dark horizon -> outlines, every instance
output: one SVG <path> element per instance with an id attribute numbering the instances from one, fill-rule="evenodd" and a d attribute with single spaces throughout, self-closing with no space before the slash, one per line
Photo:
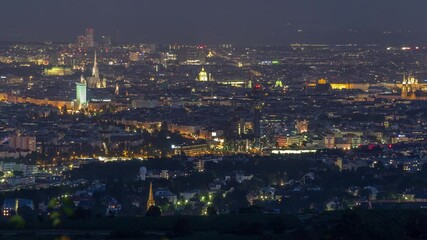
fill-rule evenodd
<path id="1" fill-rule="evenodd" d="M 190 43 L 214 43 L 267 44 L 278 45 L 298 42 L 315 43 L 401 44 L 420 43 L 427 41 L 427 32 L 424 26 L 427 16 L 424 12 L 427 1 L 415 0 L 409 3 L 399 0 L 379 0 L 375 2 L 364 0 L 350 2 L 335 0 L 326 1 L 308 0 L 272 0 L 267 1 L 251 0 L 219 1 L 197 0 L 160 0 L 156 1 L 140 0 L 73 0 L 45 0 L 41 1 L 5 0 L 0 5 L 4 11 L 0 18 L 0 41 L 37 41 L 74 42 L 77 35 L 82 34 L 87 27 L 94 27 L 96 36 L 108 35 L 121 42 Z"/>

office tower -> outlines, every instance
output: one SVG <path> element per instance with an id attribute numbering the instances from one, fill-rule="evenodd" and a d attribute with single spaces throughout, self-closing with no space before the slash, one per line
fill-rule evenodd
<path id="1" fill-rule="evenodd" d="M 239 118 L 237 118 L 234 122 L 234 129 L 235 127 L 234 131 L 237 137 L 242 137 L 246 132 L 246 124 L 244 120 L 245 119 Z"/>
<path id="2" fill-rule="evenodd" d="M 29 151 L 31 152 L 36 151 L 36 137 L 24 136 L 13 136 L 9 138 L 9 147 L 16 150 Z"/>
<path id="3" fill-rule="evenodd" d="M 82 76 L 80 83 L 76 83 L 76 97 L 77 109 L 81 109 L 86 107 L 87 103 L 87 86 L 86 82 Z"/>
<path id="4" fill-rule="evenodd" d="M 83 50 L 87 48 L 87 41 L 85 36 L 83 35 L 79 35 L 77 38 L 77 45 L 80 50 Z"/>
<path id="5" fill-rule="evenodd" d="M 147 169 L 145 167 L 141 167 L 139 173 L 139 179 L 143 181 L 145 181 L 147 172 Z"/>
<path id="6" fill-rule="evenodd" d="M 260 138 L 261 134 L 260 132 L 260 128 L 261 110 L 261 106 L 259 104 L 255 104 L 254 107 L 254 113 L 253 126 L 253 130 L 255 138 Z"/>
<path id="7" fill-rule="evenodd" d="M 86 31 L 86 43 L 88 44 L 86 44 L 88 48 L 90 48 L 94 47 L 94 29 L 92 28 L 87 28 Z"/>
<path id="8" fill-rule="evenodd" d="M 181 65 L 182 64 L 197 65 L 204 64 L 206 59 L 207 53 L 207 49 L 203 46 L 200 46 L 196 47 L 183 47 L 178 50 L 178 59 Z"/>
<path id="9" fill-rule="evenodd" d="M 105 47 L 109 47 L 113 44 L 112 43 L 110 36 L 102 36 L 101 39 L 101 44 Z"/>
<path id="10" fill-rule="evenodd" d="M 253 108 L 254 112 L 253 123 L 253 130 L 254 138 L 255 142 L 253 147 L 258 148 L 260 147 L 261 129 L 260 125 L 261 117 L 261 111 L 262 105 L 261 101 L 262 93 L 262 88 L 260 84 L 256 84 L 253 88 Z"/>
<path id="11" fill-rule="evenodd" d="M 136 62 L 141 61 L 141 53 L 138 51 L 134 52 L 129 52 L 129 60 L 133 62 Z"/>

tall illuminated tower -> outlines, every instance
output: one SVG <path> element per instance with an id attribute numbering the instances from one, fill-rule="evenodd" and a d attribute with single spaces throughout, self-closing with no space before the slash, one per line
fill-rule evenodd
<path id="1" fill-rule="evenodd" d="M 100 79 L 99 70 L 97 62 L 97 53 L 95 50 L 94 59 L 94 63 L 92 71 L 92 77 L 96 78 L 98 80 Z"/>

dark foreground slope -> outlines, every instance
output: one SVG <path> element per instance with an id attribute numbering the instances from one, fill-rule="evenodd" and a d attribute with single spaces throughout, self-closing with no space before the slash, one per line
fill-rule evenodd
<path id="1" fill-rule="evenodd" d="M 358 210 L 356 211 L 328 212 L 318 215 L 306 215 L 302 216 L 261 214 L 251 214 L 208 216 L 176 216 L 121 218 L 104 218 L 80 220 L 64 219 L 55 227 L 48 221 L 43 222 L 35 221 L 25 222 L 25 225 L 18 226 L 10 221 L 0 225 L 0 239 L 59 239 L 63 240 L 72 239 L 195 239 L 331 239 L 427 239 L 427 211 L 421 210 L 389 210 L 385 211 L 369 210 Z"/>

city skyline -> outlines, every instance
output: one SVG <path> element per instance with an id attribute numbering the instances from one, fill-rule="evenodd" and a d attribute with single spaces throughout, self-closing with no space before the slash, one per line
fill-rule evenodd
<path id="1" fill-rule="evenodd" d="M 32 0 L 2 0 L 0 6 L 0 129 L 0 238 L 25 240 L 70 239 L 249 239 L 290 240 L 359 239 L 368 240 L 427 239 L 427 29 L 426 0 L 347 0 Z"/>
<path id="2" fill-rule="evenodd" d="M 240 0 L 232 1 L 199 1 L 193 0 L 175 1 L 171 0 L 151 1 L 137 1 L 129 0 L 121 1 L 107 0 L 75 1 L 65 0 L 55 1 L 49 0 L 30 2 L 21 0 L 15 1 L 6 0 L 0 3 L 1 9 L 7 9 L 0 17 L 0 41 L 39 41 L 74 42 L 77 34 L 87 27 L 93 27 L 98 35 L 109 35 L 121 42 L 145 41 L 159 43 L 219 43 L 226 42 L 246 44 L 286 44 L 294 42 L 327 43 L 373 43 L 386 44 L 421 43 L 427 40 L 427 32 L 422 25 L 427 19 L 422 10 L 427 6 L 426 1 L 416 0 L 409 4 L 401 0 L 385 1 L 381 0 L 373 2 L 367 0 L 348 2 L 334 0 L 325 2 L 312 0 L 296 1 L 269 1 L 263 2 L 254 0 L 244 1 Z"/>

